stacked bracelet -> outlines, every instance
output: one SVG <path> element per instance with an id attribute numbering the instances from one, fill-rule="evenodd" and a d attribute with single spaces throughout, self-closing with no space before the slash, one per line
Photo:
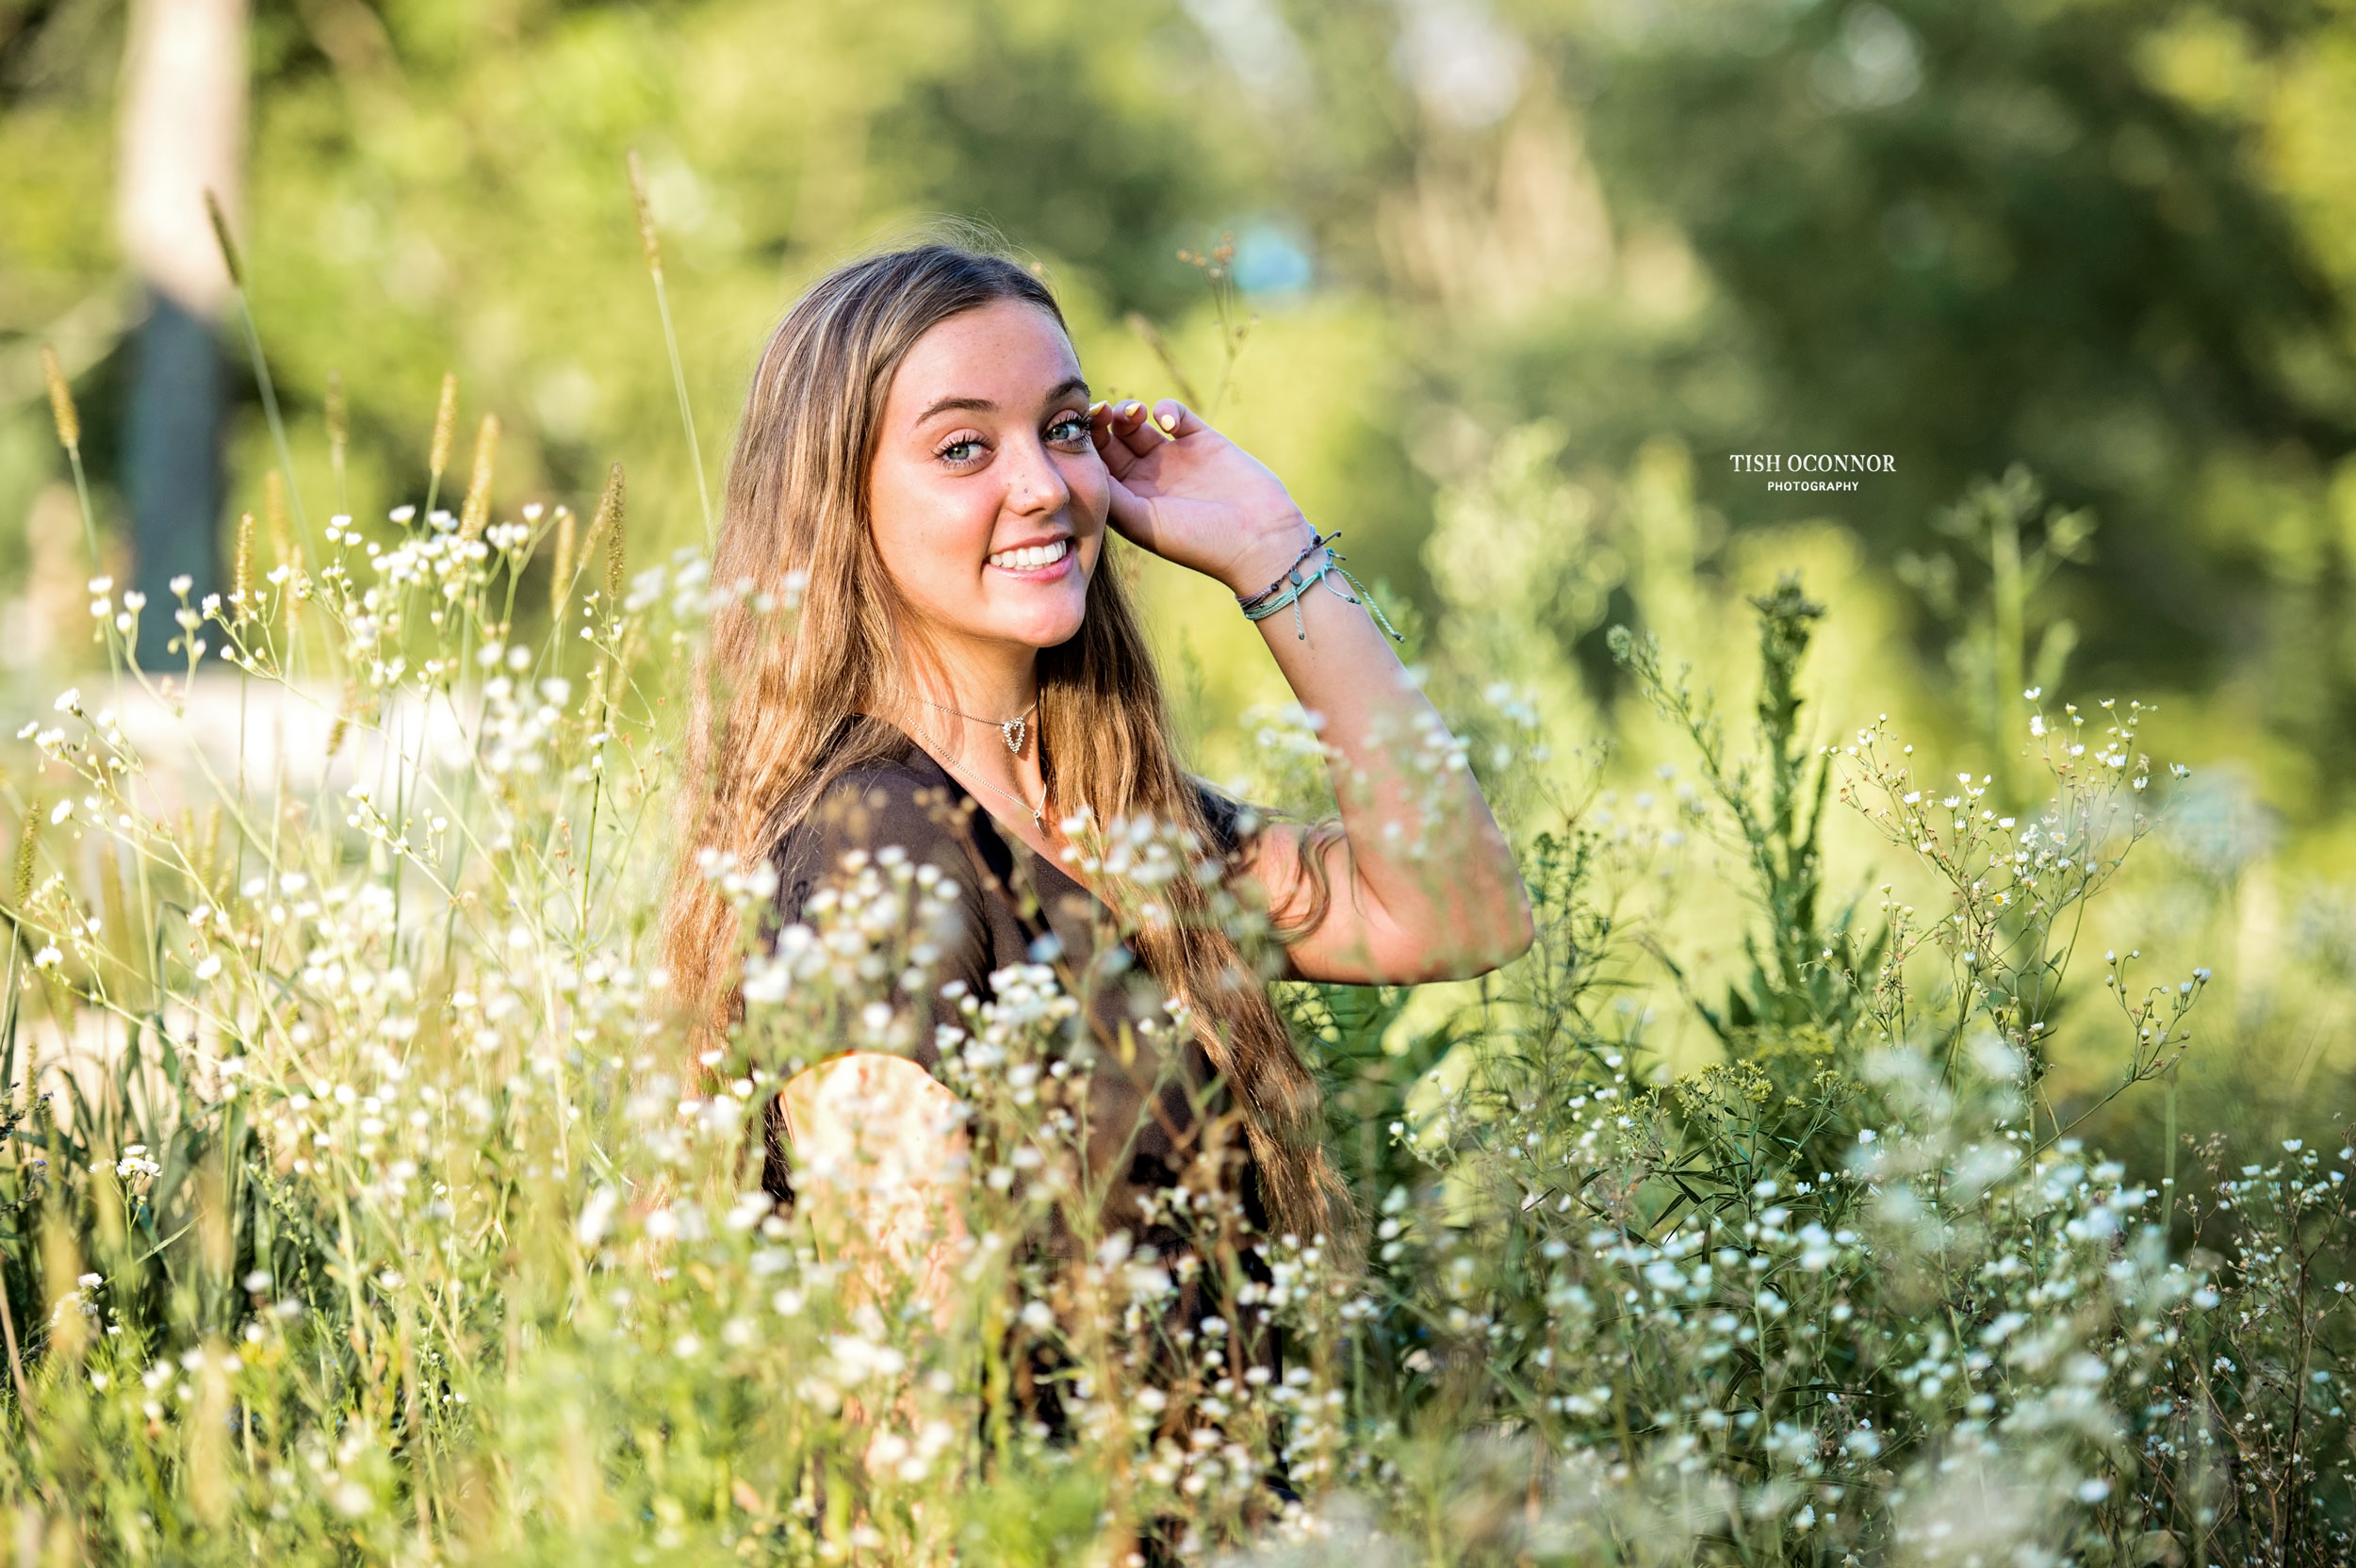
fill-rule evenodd
<path id="1" fill-rule="evenodd" d="M 1330 590 L 1347 602 L 1365 606 L 1385 632 L 1396 641 L 1404 641 L 1383 615 L 1380 608 L 1354 577 L 1337 564 L 1342 558 L 1329 547 L 1332 540 L 1338 537 L 1339 530 L 1314 540 L 1279 579 L 1260 594 L 1236 600 L 1248 620 L 1257 622 L 1289 606 L 1294 610 L 1298 638 L 1305 641 L 1305 629 L 1299 602 L 1309 587 L 1323 579 Z M 1357 593 L 1357 597 L 1331 583 L 1327 574 L 1338 572 Z"/>

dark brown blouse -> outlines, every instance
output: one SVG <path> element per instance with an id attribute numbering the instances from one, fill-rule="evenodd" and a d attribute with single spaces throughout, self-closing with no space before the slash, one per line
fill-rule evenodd
<path id="1" fill-rule="evenodd" d="M 777 846 L 772 858 L 778 876 L 775 906 L 778 928 L 801 921 L 810 895 L 842 871 L 845 853 L 898 845 L 917 865 L 932 864 L 957 885 L 958 918 L 930 972 L 929 1019 L 921 1019 L 906 1054 L 929 1071 L 940 1062 L 938 1031 L 967 1026 L 958 997 L 991 998 L 991 974 L 1020 963 L 1052 963 L 1067 989 L 1087 1004 L 1059 1044 L 1063 1054 L 1089 1069 L 1088 1110 L 1091 1178 L 1104 1189 L 1104 1225 L 1167 1251 L 1179 1238 L 1140 1223 L 1139 1198 L 1176 1184 L 1212 1143 L 1252 1224 L 1264 1225 L 1256 1180 L 1205 1052 L 1192 1032 L 1171 1029 L 1163 989 L 1115 939 L 1113 915 L 1093 893 L 1028 845 L 1003 835 L 972 795 L 924 749 L 893 727 L 888 758 L 844 771 Z M 1239 803 L 1195 780 L 1219 853 L 1237 845 Z M 762 1184 L 782 1200 L 791 1196 L 790 1173 L 773 1119 Z"/>

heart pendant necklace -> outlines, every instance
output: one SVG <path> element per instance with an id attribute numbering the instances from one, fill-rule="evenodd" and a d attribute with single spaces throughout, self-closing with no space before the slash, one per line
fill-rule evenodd
<path id="1" fill-rule="evenodd" d="M 920 698 L 928 705 L 972 722 L 989 724 L 998 728 L 1010 754 L 1019 756 L 1029 731 L 1030 720 L 1038 706 L 1037 698 L 1021 715 L 1011 719 L 1000 720 L 967 714 L 942 704 Z"/>

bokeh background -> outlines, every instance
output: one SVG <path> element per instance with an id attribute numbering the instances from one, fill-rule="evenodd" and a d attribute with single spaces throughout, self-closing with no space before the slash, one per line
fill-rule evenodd
<path id="1" fill-rule="evenodd" d="M 457 373 L 461 429 L 499 416 L 499 510 L 561 500 L 585 513 L 610 461 L 629 467 L 634 550 L 698 543 L 703 516 L 624 165 L 642 155 L 707 483 L 716 489 L 744 379 L 766 332 L 817 270 L 947 219 L 986 225 L 1054 281 L 1100 390 L 1190 394 L 1283 474 L 1410 629 L 1415 656 L 1463 708 L 1503 681 L 1544 716 L 1566 799 L 1597 769 L 1616 810 L 1679 758 L 1612 666 L 1604 634 L 1621 622 L 1657 633 L 1744 728 L 1754 667 L 1746 596 L 1794 568 L 1828 610 L 1808 688 L 1824 740 L 1887 713 L 1929 753 L 2032 787 L 2019 687 L 2157 702 L 2144 744 L 2193 768 L 2096 942 L 2143 945 L 2162 971 L 2215 966 L 2179 1126 L 2257 1140 L 2324 1125 L 2351 1088 L 2348 991 L 2356 923 L 2356 10 L 2297 3 L 2121 5 L 2113 0 L 742 0 L 604 6 L 502 0 L 0 0 L 0 671 L 12 714 L 100 658 L 86 607 L 91 567 L 43 396 L 39 349 L 54 344 L 82 408 L 106 572 L 163 603 L 174 574 L 218 589 L 238 514 L 262 511 L 274 451 L 199 191 L 216 188 L 235 231 L 314 531 L 341 494 L 367 528 L 423 496 L 437 389 Z M 1147 566 L 1155 628 L 1204 771 L 1246 779 L 1282 685 L 1217 589 Z M 1839 495 L 1772 490 L 1736 453 L 1888 453 L 1895 467 Z M 1679 925 L 1693 973 L 1739 965 L 1746 910 L 1702 874 Z M 2065 1094 L 2098 1096 L 2120 1054 L 2095 1022 L 2072 1033 Z M 1864 895 L 1893 872 L 1846 823 L 1831 838 L 1834 888 Z M 2103 1136 L 2155 1162 L 2157 1101 L 2145 1094 L 2106 1111 Z M 328 471 L 330 382 L 349 405 L 349 473 Z M 1661 1020 L 1673 1063 L 1706 1051 L 1690 1021 Z"/>

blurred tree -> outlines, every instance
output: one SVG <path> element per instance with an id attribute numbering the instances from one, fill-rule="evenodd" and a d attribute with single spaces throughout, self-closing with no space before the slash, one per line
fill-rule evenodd
<path id="1" fill-rule="evenodd" d="M 1699 567 L 1718 571 L 1726 532 L 1833 514 L 1863 532 L 1885 566 L 1934 545 L 1936 509 L 2019 460 L 2101 525 L 2096 560 L 2059 570 L 2037 614 L 2071 621 L 2086 681 L 2250 691 L 2320 812 L 2356 774 L 2356 360 L 2347 302 L 2356 298 L 2355 22 L 2285 0 L 2155 9 L 2074 0 L 1690 1 L 1413 0 L 1342 8 L 1275 0 L 1142 0 L 1114 21 L 1075 0 L 614 3 L 266 0 L 253 13 L 254 302 L 295 421 L 315 425 L 331 368 L 351 390 L 353 496 L 420 492 L 426 429 L 443 371 L 457 369 L 468 413 L 501 414 L 503 494 L 584 497 L 610 458 L 629 460 L 652 527 L 692 515 L 694 495 L 619 168 L 630 146 L 644 153 L 704 450 L 715 466 L 759 336 L 815 269 L 937 214 L 984 220 L 1055 272 L 1101 381 L 1158 385 L 1156 361 L 1121 322 L 1133 310 L 1158 321 L 1181 354 L 1204 354 L 1200 282 L 1175 256 L 1232 228 L 1260 311 L 1235 415 L 1350 530 L 1353 561 L 1441 609 L 1419 562 L 1432 493 L 1489 472 L 1498 434 L 1546 418 L 1580 482 L 1625 472 L 1664 433 L 1692 454 Z M 121 0 L 41 0 L 0 11 L 0 508 L 22 517 L 52 470 L 16 433 L 39 413 L 31 349 L 53 336 L 90 393 L 95 445 L 122 416 L 110 351 L 127 319 L 100 196 L 126 15 Z M 1729 452 L 1889 451 L 1899 466 L 1849 498 L 1780 496 L 1728 471 Z M 232 482 L 251 501 L 266 463 L 250 416 L 237 433 Z M 1921 651 L 1938 658 L 1949 634 L 1928 602 L 1916 606 Z M 1609 669 L 1574 616 L 1553 629 L 1590 669 Z"/>
<path id="2" fill-rule="evenodd" d="M 2295 663 L 2300 679 L 2276 716 L 2329 756 L 2318 772 L 2345 779 L 2356 748 L 2356 658 L 2313 631 L 2349 618 L 2349 553 L 2332 535 L 2330 483 L 2356 449 L 2355 194 L 2344 136 L 2336 162 L 2324 152 L 2330 126 L 2349 132 L 2355 33 L 2345 12 L 2263 4 L 2163 12 L 2072 0 L 1956 8 L 1917 0 L 1843 5 L 1716 4 L 1666 8 L 1642 28 L 1598 21 L 1556 40 L 1565 74 L 1605 77 L 1590 107 L 1597 159 L 1623 221 L 1666 220 L 1693 246 L 1718 295 L 1702 331 L 1637 345 L 1645 427 L 1683 431 L 1700 452 L 1704 497 L 1740 527 L 1827 509 L 1854 523 L 1890 559 L 1926 541 L 1939 502 L 2024 459 L 2071 505 L 2091 505 L 2108 543 L 2097 564 L 2064 573 L 2089 679 L 2215 686 L 2247 666 Z M 1612 350 L 1564 360 L 1595 329 L 1567 322 L 1499 356 L 1488 376 L 1553 414 L 1582 403 Z M 1726 462 L 1733 451 L 1891 453 L 1897 474 L 1867 480 L 1856 499 L 1780 497 Z M 1637 434 L 1606 410 L 1576 431 L 1618 446 Z"/>

